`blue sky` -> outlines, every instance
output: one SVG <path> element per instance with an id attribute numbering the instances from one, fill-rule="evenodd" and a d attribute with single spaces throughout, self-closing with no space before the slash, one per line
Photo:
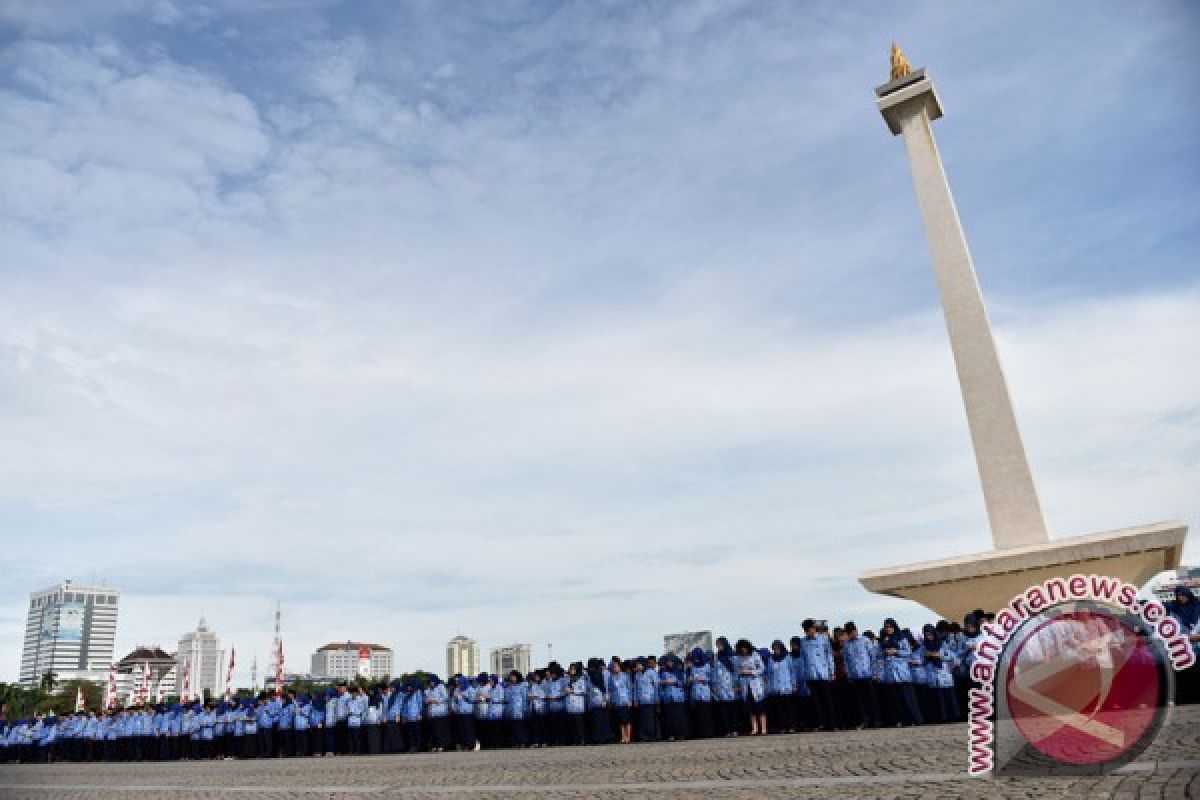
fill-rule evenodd
<path id="1" fill-rule="evenodd" d="M 935 130 L 978 267 L 1052 531 L 1063 536 L 1176 517 L 1195 523 L 1200 506 L 1200 190 L 1197 11 L 1193 4 L 1045 3 L 441 3 L 125 2 L 107 4 L 5 3 L 0 11 L 0 470 L 0 679 L 16 677 L 28 592 L 65 577 L 106 580 L 124 591 L 118 644 L 173 643 L 201 614 L 244 655 L 266 656 L 275 599 L 282 601 L 289 665 L 302 668 L 317 644 L 347 638 L 388 642 L 402 667 L 444 668 L 443 642 L 460 630 L 489 645 L 521 640 L 569 657 L 655 650 L 666 631 L 703 628 L 767 638 L 792 632 L 809 615 L 876 625 L 886 611 L 920 623 L 925 611 L 862 591 L 854 578 L 866 569 L 987 549 L 988 531 L 948 345 L 901 142 L 889 135 L 872 102 L 893 37 L 934 76 L 947 113 Z"/>

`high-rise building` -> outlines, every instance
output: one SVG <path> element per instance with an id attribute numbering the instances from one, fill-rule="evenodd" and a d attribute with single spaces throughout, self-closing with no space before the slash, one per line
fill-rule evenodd
<path id="1" fill-rule="evenodd" d="M 224 653 L 220 648 L 220 642 L 215 632 L 207 626 L 205 618 L 201 617 L 195 630 L 187 632 L 181 637 L 176 655 L 177 673 L 180 677 L 186 672 L 189 677 L 189 689 L 192 694 L 198 694 L 207 689 L 211 696 L 216 696 L 224 692 Z"/>
<path id="2" fill-rule="evenodd" d="M 516 643 L 511 645 L 493 648 L 490 652 L 491 670 L 493 674 L 503 676 L 514 670 L 526 676 L 531 670 L 531 648 L 529 644 Z"/>
<path id="3" fill-rule="evenodd" d="M 476 675 L 480 670 L 480 653 L 477 641 L 459 634 L 447 643 L 447 677 L 457 674 L 468 675 Z"/>
<path id="4" fill-rule="evenodd" d="M 685 660 L 690 652 L 697 647 L 707 652 L 713 652 L 713 636 L 711 631 L 695 631 L 693 632 L 684 632 L 664 635 L 664 651 L 675 655 Z"/>
<path id="5" fill-rule="evenodd" d="M 81 679 L 104 683 L 113 662 L 119 591 L 113 588 L 76 585 L 66 580 L 61 584 L 31 593 L 19 679 L 21 685 L 36 686 L 47 672 L 54 672 L 58 681 Z"/>
<path id="6" fill-rule="evenodd" d="M 329 643 L 319 648 L 311 657 L 311 676 L 319 678 L 330 678 L 342 680 L 352 680 L 358 675 L 375 681 L 393 675 L 393 650 L 379 644 L 346 641 L 342 643 Z"/>

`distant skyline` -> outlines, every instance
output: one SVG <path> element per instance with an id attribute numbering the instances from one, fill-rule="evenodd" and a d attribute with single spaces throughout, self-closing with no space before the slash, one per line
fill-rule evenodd
<path id="1" fill-rule="evenodd" d="M 886 614 L 918 625 L 929 613 L 860 588 L 864 570 L 986 550 L 991 542 L 934 278 L 903 151 L 873 107 L 893 39 L 936 79 L 945 112 L 936 133 L 981 281 L 1052 536 L 1200 515 L 1200 115 L 1195 3 L 917 3 L 871 8 L 833 2 L 439 3 L 130 0 L 114 5 L 50 0 L 0 8 L 0 539 L 0 680 L 16 680 L 29 593 L 64 579 L 120 587 L 117 655 L 147 643 L 171 649 L 202 614 L 238 659 L 235 683 L 248 685 L 253 656 L 266 674 L 276 600 L 282 603 L 285 663 L 304 666 L 320 644 L 347 639 L 391 646 L 398 670 L 444 670 L 446 641 L 461 631 L 488 647 L 528 640 L 535 663 L 600 655 L 653 652 L 669 631 L 704 630 L 765 640 L 794 633 L 805 616 L 875 628 Z M 1183 562 L 1200 563 L 1194 530 Z"/>

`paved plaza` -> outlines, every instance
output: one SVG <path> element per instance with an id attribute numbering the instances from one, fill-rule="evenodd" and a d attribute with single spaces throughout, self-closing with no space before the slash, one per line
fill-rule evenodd
<path id="1" fill-rule="evenodd" d="M 1155 743 L 1122 773 L 1104 777 L 1004 780 L 969 778 L 965 773 L 965 725 L 640 745 L 393 756 L 189 763 L 14 765 L 0 766 L 0 798 L 131 798 L 315 798 L 503 798 L 536 797 L 669 799 L 706 796 L 731 800 L 777 798 L 1041 798 L 1045 797 L 1200 798 L 1200 707 L 1178 710 Z"/>

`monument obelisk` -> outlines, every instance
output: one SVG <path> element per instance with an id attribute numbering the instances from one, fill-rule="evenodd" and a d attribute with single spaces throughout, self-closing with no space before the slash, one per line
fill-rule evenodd
<path id="1" fill-rule="evenodd" d="M 1030 469 L 968 246 L 933 134 L 932 122 L 942 116 L 942 107 L 932 81 L 923 69 L 913 69 L 897 45 L 892 43 L 890 81 L 876 89 L 878 108 L 891 132 L 903 138 L 935 272 L 988 515 L 994 551 L 869 573 L 859 579 L 871 591 L 913 599 L 951 618 L 975 607 L 997 608 L 1027 586 L 1053 575 L 1100 571 L 1140 584 L 1160 571 L 1178 566 L 1187 526 L 1177 520 L 1051 542 Z"/>
<path id="2" fill-rule="evenodd" d="M 879 108 L 892 132 L 903 136 L 940 293 L 986 505 L 994 545 L 997 549 L 1048 542 L 1047 530 L 973 264 L 933 134 L 932 121 L 941 116 L 941 107 L 932 82 L 921 70 L 913 70 L 898 47 L 892 43 L 892 81 L 876 90 L 880 94 Z"/>

